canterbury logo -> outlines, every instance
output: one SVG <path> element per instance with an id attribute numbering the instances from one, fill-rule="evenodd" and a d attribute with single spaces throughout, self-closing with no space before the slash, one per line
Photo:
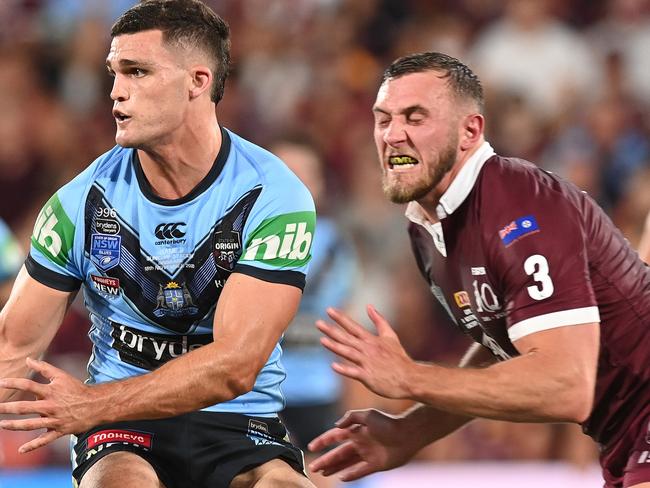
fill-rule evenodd
<path id="1" fill-rule="evenodd" d="M 166 223 L 160 224 L 156 227 L 155 232 L 155 236 L 159 239 L 168 239 L 181 238 L 185 236 L 187 233 L 180 229 L 181 227 L 185 227 L 187 223 L 181 222 L 177 223 Z"/>

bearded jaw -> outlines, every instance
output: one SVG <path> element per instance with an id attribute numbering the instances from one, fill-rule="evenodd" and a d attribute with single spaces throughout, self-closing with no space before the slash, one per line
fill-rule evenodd
<path id="1" fill-rule="evenodd" d="M 457 154 L 456 146 L 451 145 L 442 155 L 441 153 L 437 164 L 428 166 L 428 171 L 413 179 L 409 178 L 410 173 L 398 173 L 384 168 L 382 176 L 382 186 L 384 194 L 394 203 L 402 204 L 421 199 L 437 187 L 444 177 L 452 168 L 456 160 Z"/>

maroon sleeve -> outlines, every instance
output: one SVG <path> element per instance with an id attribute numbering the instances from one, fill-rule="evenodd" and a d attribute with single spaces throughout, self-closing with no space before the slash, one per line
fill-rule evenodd
<path id="1" fill-rule="evenodd" d="M 490 260 L 494 263 L 489 267 L 494 274 L 504 300 L 509 338 L 513 341 L 532 333 L 552 328 L 599 321 L 598 308 L 590 279 L 583 221 L 577 205 L 580 195 L 576 189 L 536 169 L 510 175 L 504 174 L 499 182 L 506 191 L 499 196 L 497 204 L 487 211 L 483 231 Z"/>

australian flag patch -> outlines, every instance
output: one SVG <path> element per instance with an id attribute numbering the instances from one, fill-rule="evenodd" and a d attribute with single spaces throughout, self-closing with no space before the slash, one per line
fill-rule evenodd
<path id="1" fill-rule="evenodd" d="M 505 246 L 507 247 L 514 242 L 518 240 L 522 237 L 529 234 L 535 233 L 540 231 L 538 223 L 533 215 L 529 215 L 527 216 L 521 217 L 509 223 L 499 231 L 499 236 Z"/>

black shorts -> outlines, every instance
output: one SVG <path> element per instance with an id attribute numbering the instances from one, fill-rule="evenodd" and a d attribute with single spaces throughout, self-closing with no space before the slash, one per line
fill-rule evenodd
<path id="1" fill-rule="evenodd" d="M 282 411 L 280 415 L 289 432 L 290 438 L 294 445 L 304 450 L 309 442 L 324 432 L 334 427 L 334 423 L 340 416 L 340 408 L 337 402 L 305 406 L 297 406 L 287 407 Z"/>
<path id="2" fill-rule="evenodd" d="M 118 422 L 99 426 L 73 439 L 73 476 L 78 483 L 91 466 L 107 454 L 119 451 L 133 452 L 149 462 L 166 488 L 202 487 L 207 488 L 228 487 L 236 475 L 276 458 L 284 460 L 297 471 L 304 474 L 303 453 L 289 442 L 287 431 L 278 418 L 252 417 L 237 414 L 200 411 L 166 419 Z"/>

